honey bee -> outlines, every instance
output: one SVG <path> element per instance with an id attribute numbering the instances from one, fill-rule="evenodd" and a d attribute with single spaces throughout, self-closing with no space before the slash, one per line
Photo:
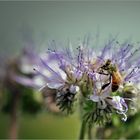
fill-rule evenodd
<path id="1" fill-rule="evenodd" d="M 111 85 L 112 87 L 112 92 L 114 92 L 118 90 L 119 86 L 120 85 L 122 81 L 122 77 L 117 66 L 118 65 L 112 64 L 112 63 L 110 59 L 108 59 L 105 63 L 105 64 L 100 67 L 99 66 L 98 73 L 101 74 L 109 76 L 109 82 L 104 84 L 101 89 L 102 91 L 104 89 L 111 84 L 113 85 Z"/>

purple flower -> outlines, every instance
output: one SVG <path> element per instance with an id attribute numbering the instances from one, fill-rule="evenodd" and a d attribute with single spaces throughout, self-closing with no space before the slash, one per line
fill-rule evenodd
<path id="1" fill-rule="evenodd" d="M 93 106 L 90 111 L 86 113 L 88 117 L 97 122 L 104 120 L 102 119 L 110 120 L 111 115 L 110 114 L 114 113 L 122 115 L 122 120 L 127 121 L 127 113 L 129 106 L 129 102 L 133 102 L 133 96 L 127 96 L 128 92 L 134 94 L 130 87 L 137 88 L 136 86 L 140 81 L 140 71 L 139 67 L 140 61 L 138 53 L 140 48 L 135 49 L 134 44 L 129 43 L 125 42 L 121 44 L 114 39 L 107 41 L 104 47 L 100 51 L 92 47 L 85 41 L 79 44 L 78 48 L 73 48 L 71 44 L 69 44 L 69 47 L 65 47 L 64 48 L 62 44 L 58 44 L 54 41 L 49 43 L 49 48 L 46 54 L 33 55 L 33 61 L 29 65 L 34 68 L 35 72 L 32 73 L 26 66 L 21 67 L 24 71 L 22 72 L 26 73 L 30 72 L 34 75 L 32 78 L 16 77 L 16 81 L 23 81 L 20 83 L 34 87 L 41 87 L 41 91 L 43 92 L 45 97 L 52 95 L 51 100 L 55 101 L 56 108 L 68 113 L 68 114 L 73 112 L 74 104 L 76 100 L 80 100 L 84 98 L 85 100 L 79 102 L 83 102 L 87 99 L 88 102 L 92 102 Z M 29 63 L 31 59 L 29 61 L 24 61 L 31 57 L 27 57 L 23 62 L 27 62 Z M 83 98 L 79 98 L 80 95 Z"/>
<path id="2" fill-rule="evenodd" d="M 72 86 L 74 89 L 78 89 L 78 91 L 86 97 L 90 96 L 90 100 L 96 103 L 98 109 L 105 110 L 108 105 L 111 109 L 116 110 L 116 113 L 124 115 L 122 119 L 126 121 L 127 118 L 126 113 L 128 109 L 128 105 L 126 104 L 126 100 L 132 100 L 123 98 L 123 89 L 127 87 L 131 81 L 131 85 L 133 85 L 139 81 L 139 68 L 138 66 L 140 62 L 138 58 L 139 57 L 135 55 L 139 49 L 134 49 L 131 44 L 127 43 L 120 44 L 113 39 L 112 39 L 104 47 L 101 52 L 97 52 L 97 51 L 86 44 L 81 43 L 78 48 L 74 50 L 71 46 L 68 48 L 57 48 L 50 50 L 48 54 L 55 58 L 53 63 L 49 64 L 49 62 L 43 61 L 42 62 L 46 68 L 50 73 L 50 77 L 47 77 L 47 86 L 52 89 L 56 89 L 58 92 L 58 98 L 65 94 L 70 92 L 71 93 L 75 93 L 70 90 Z M 119 93 L 117 95 L 113 96 L 113 88 L 115 87 L 114 91 Z M 118 83 L 114 84 L 116 81 L 116 79 Z M 59 100 L 59 105 L 61 101 L 63 100 Z"/>
<path id="3" fill-rule="evenodd" d="M 15 72 L 11 74 L 11 79 L 22 85 L 30 87 L 37 88 L 37 89 L 43 86 L 44 84 L 42 76 L 38 75 L 34 70 L 34 69 L 36 66 L 36 65 L 40 66 L 42 65 L 40 61 L 40 56 L 35 52 L 34 48 L 27 47 L 29 48 L 24 48 L 21 53 L 21 55 L 16 58 L 15 62 L 17 66 L 17 71 L 15 71 Z"/>
<path id="4" fill-rule="evenodd" d="M 93 95 L 90 95 L 90 100 L 92 100 L 96 105 L 97 103 L 97 109 L 101 111 L 102 110 L 106 110 L 107 108 L 108 106 L 117 113 L 123 115 L 122 120 L 126 121 L 127 119 L 126 112 L 127 114 L 128 108 L 128 101 L 133 102 L 132 98 L 125 97 L 126 93 L 125 89 L 128 89 L 132 95 L 132 92 L 129 86 L 131 85 L 132 87 L 136 88 L 136 84 L 138 83 L 140 79 L 139 76 L 140 72 L 139 67 L 139 56 L 135 54 L 138 53 L 139 49 L 140 48 L 136 49 L 129 44 L 125 42 L 124 44 L 117 44 L 119 43 L 114 40 L 110 40 L 105 46 L 102 50 L 100 54 L 96 53 L 96 61 L 90 63 L 92 64 L 89 64 L 94 66 L 87 69 L 88 76 L 89 74 L 91 79 L 93 79 L 94 86 L 93 91 Z M 113 87 L 115 87 L 115 88 L 113 92 Z M 92 113 L 96 113 L 95 111 Z M 105 114 L 106 111 L 103 113 Z"/>

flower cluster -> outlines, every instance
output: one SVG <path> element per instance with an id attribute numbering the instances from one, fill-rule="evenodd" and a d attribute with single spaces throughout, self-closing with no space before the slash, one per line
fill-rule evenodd
<path id="1" fill-rule="evenodd" d="M 70 43 L 69 47 L 60 47 L 53 41 L 49 44 L 49 48 L 47 52 L 46 57 L 40 57 L 40 62 L 35 64 L 34 69 L 37 75 L 41 77 L 43 81 L 43 85 L 41 91 L 43 91 L 45 97 L 49 103 L 54 103 L 56 110 L 69 114 L 74 111 L 75 104 L 79 100 L 80 106 L 84 111 L 84 118 L 87 122 L 91 123 L 93 122 L 102 123 L 110 121 L 113 113 L 120 115 L 123 121 L 127 121 L 127 117 L 128 107 L 133 108 L 133 104 L 137 95 L 139 91 L 137 86 L 140 81 L 140 71 L 139 66 L 140 62 L 139 55 L 139 48 L 134 47 L 134 45 L 127 42 L 120 44 L 114 39 L 108 41 L 102 49 L 98 53 L 94 47 L 88 45 L 88 43 L 81 43 L 77 48 L 73 48 Z"/>

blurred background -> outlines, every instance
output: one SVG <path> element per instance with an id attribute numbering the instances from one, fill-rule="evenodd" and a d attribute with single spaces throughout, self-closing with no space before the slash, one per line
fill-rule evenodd
<path id="1" fill-rule="evenodd" d="M 8 138 L 10 134 L 11 128 L 15 124 L 11 120 L 16 122 L 15 127 L 18 134 L 18 138 L 37 138 L 74 139 L 78 138 L 80 123 L 78 113 L 68 117 L 55 116 L 43 110 L 42 103 L 42 96 L 37 92 L 22 86 L 22 91 L 20 90 L 22 85 L 17 85 L 9 80 L 8 74 L 11 72 L 7 71 L 13 69 L 13 64 L 11 67 L 11 60 L 18 56 L 19 57 L 24 47 L 34 47 L 38 53 L 47 48 L 47 44 L 49 40 L 54 40 L 62 42 L 65 44 L 70 40 L 75 48 L 78 40 L 82 40 L 84 36 L 89 34 L 97 39 L 97 44 L 103 43 L 111 36 L 117 36 L 118 41 L 125 41 L 126 39 L 130 39 L 134 42 L 140 42 L 140 1 L 116 1 L 112 0 L 112 1 L 54 1 L 51 2 L 47 1 L 36 1 L 32 2 L 20 1 L 0 1 L 0 77 L 0 106 L 1 110 L 0 115 L 0 138 Z M 96 135 L 97 138 L 116 138 L 120 139 L 135 138 L 140 138 L 140 113 L 138 112 L 125 123 L 120 122 L 115 116 L 112 124 L 103 128 L 99 128 L 93 131 Z M 22 92 L 22 96 L 16 95 L 17 92 Z M 14 114 L 18 109 L 18 116 L 14 116 Z M 100 131 L 105 133 L 100 134 Z M 14 64 L 14 71 L 16 66 Z"/>

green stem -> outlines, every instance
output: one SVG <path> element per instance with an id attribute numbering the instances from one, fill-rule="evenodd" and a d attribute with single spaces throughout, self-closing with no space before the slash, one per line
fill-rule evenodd
<path id="1" fill-rule="evenodd" d="M 80 131 L 79 140 L 84 139 L 85 134 L 86 130 L 86 122 L 84 121 L 83 120 Z"/>
<path id="2" fill-rule="evenodd" d="M 91 140 L 92 138 L 92 125 L 89 125 L 88 128 L 88 139 Z"/>

